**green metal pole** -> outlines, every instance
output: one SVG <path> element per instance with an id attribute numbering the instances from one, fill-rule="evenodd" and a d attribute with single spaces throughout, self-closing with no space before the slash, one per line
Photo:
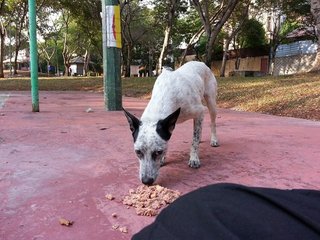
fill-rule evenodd
<path id="1" fill-rule="evenodd" d="M 109 21 L 114 21 L 114 17 L 110 17 L 110 12 L 108 9 L 113 6 L 119 6 L 119 0 L 102 0 L 102 26 L 103 48 L 103 66 L 104 72 L 103 76 L 104 84 L 104 97 L 105 107 L 107 111 L 122 110 L 122 99 L 121 76 L 120 58 L 121 54 L 121 44 L 116 46 L 110 44 L 110 37 L 115 36 L 109 30 L 115 30 L 115 23 Z"/>
<path id="2" fill-rule="evenodd" d="M 29 42 L 30 50 L 30 56 L 31 78 L 31 84 L 32 106 L 32 111 L 35 112 L 39 112 L 39 103 L 38 82 L 38 73 L 37 52 L 37 46 L 36 25 L 36 5 L 35 0 L 30 0 L 28 1 L 29 11 L 29 26 L 30 44 Z"/>

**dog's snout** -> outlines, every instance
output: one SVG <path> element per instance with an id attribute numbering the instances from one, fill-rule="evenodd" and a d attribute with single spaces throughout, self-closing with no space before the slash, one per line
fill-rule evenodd
<path id="1" fill-rule="evenodd" d="M 154 179 L 149 177 L 146 177 L 142 178 L 142 183 L 146 185 L 152 185 L 154 181 Z"/>

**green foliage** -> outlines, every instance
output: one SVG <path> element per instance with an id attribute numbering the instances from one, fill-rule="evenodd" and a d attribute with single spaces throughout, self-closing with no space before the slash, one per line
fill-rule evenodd
<path id="1" fill-rule="evenodd" d="M 310 9 L 310 0 L 271 0 L 266 1 L 264 0 L 255 0 L 255 2 L 254 6 L 258 12 L 269 11 L 275 11 L 285 15 L 287 20 L 292 21 L 290 22 L 296 21 L 302 23 L 300 24 L 310 25 L 312 21 L 311 18 L 312 20 Z"/>
<path id="2" fill-rule="evenodd" d="M 240 45 L 241 48 L 252 48 L 262 46 L 266 44 L 266 34 L 262 24 L 258 21 L 254 19 L 249 19 L 245 21 L 241 31 L 240 32 L 238 37 L 238 41 Z"/>
<path id="3" fill-rule="evenodd" d="M 149 55 L 154 55 L 158 51 L 162 41 L 163 33 L 162 25 L 158 23 L 159 19 L 155 17 L 153 9 L 137 0 L 132 0 L 123 5 L 121 12 L 122 24 L 122 32 L 123 46 L 122 50 L 123 60 L 126 65 L 129 60 L 131 64 L 140 64 L 141 59 L 145 64 L 148 63 Z"/>
<path id="4" fill-rule="evenodd" d="M 159 24 L 164 26 L 168 19 L 168 14 L 171 10 L 171 0 L 160 1 L 156 0 L 152 0 L 154 16 L 157 18 Z M 186 12 L 188 8 L 188 4 L 186 0 L 177 0 L 177 6 L 178 6 L 175 13 L 175 19 L 179 19 L 178 18 L 181 14 L 186 13 Z"/>
<path id="5" fill-rule="evenodd" d="M 310 18 L 311 14 L 310 13 L 310 1 L 308 0 L 283 0 L 282 3 L 282 11 L 286 14 L 287 18 L 290 18 L 292 22 L 292 20 L 297 20 L 297 18 L 300 18 L 301 20 L 301 16 L 308 18 Z"/>
<path id="6" fill-rule="evenodd" d="M 199 31 L 198 30 L 202 25 L 202 24 L 198 16 L 198 13 L 193 9 L 189 9 L 186 13 L 182 14 L 177 20 L 177 21 L 174 27 L 173 36 L 173 40 L 176 44 L 177 45 L 181 43 L 182 41 L 187 42 L 188 42 L 195 32 Z"/>
<path id="7" fill-rule="evenodd" d="M 286 19 L 284 23 L 281 26 L 279 34 L 281 41 L 282 44 L 290 42 L 285 38 L 287 34 L 300 27 L 302 25 L 295 21 L 291 22 L 290 20 Z"/>
<path id="8" fill-rule="evenodd" d="M 220 60 L 222 59 L 223 49 L 223 39 L 224 33 L 220 32 L 217 38 L 216 44 L 214 46 L 214 51 L 213 49 L 214 54 L 213 59 L 216 60 Z M 195 49 L 197 53 L 199 56 L 203 56 L 206 52 L 207 36 L 206 37 L 205 35 L 200 38 L 199 42 L 195 45 Z M 200 57 L 199 57 L 200 59 L 202 58 Z"/>
<path id="9" fill-rule="evenodd" d="M 283 36 L 285 36 L 290 32 L 296 29 L 302 25 L 296 22 L 292 22 L 287 20 L 282 24 L 280 31 L 280 35 Z"/>
<path id="10" fill-rule="evenodd" d="M 91 58 L 100 64 L 102 60 L 101 8 L 101 1 L 93 0 L 69 0 L 49 1 L 37 0 L 37 28 L 46 43 L 43 47 L 56 50 L 55 56 L 51 60 L 51 64 L 63 67 L 61 54 L 63 47 L 63 34 L 65 29 L 59 19 L 52 25 L 50 23 L 52 14 L 59 14 L 63 11 L 69 11 L 71 15 L 71 20 L 68 36 L 68 43 L 70 47 L 77 46 L 77 55 L 83 55 L 86 51 L 90 52 Z M 144 1 L 138 0 L 119 0 L 122 7 L 122 27 L 125 28 L 124 22 L 127 21 L 130 26 L 128 34 L 130 34 L 133 59 L 147 59 L 152 55 L 155 61 L 161 49 L 167 17 L 171 7 L 172 1 L 168 0 L 163 1 L 153 0 Z M 281 27 L 279 34 L 281 39 L 289 32 L 302 24 L 311 25 L 310 0 L 256 0 L 249 3 L 256 6 L 256 11 L 260 13 L 267 11 L 283 13 L 287 16 L 285 22 Z M 188 42 L 193 35 L 199 30 L 202 25 L 200 18 L 193 4 L 186 0 L 178 0 L 178 6 L 173 24 L 171 48 L 175 57 L 181 56 L 181 50 L 177 48 L 181 42 Z M 27 36 L 28 29 L 27 22 L 23 16 L 28 0 L 6 0 L 0 15 L 1 24 L 7 29 L 7 38 L 11 36 L 12 44 L 10 48 L 14 51 L 14 37 L 19 33 L 18 24 L 22 22 L 21 41 L 20 49 L 28 47 Z M 238 40 L 240 47 L 254 47 L 266 44 L 265 34 L 260 24 L 256 21 L 251 19 L 246 22 Z M 222 1 L 200 1 L 201 7 L 207 7 L 208 11 L 204 14 L 213 15 L 220 9 Z M 230 23 L 231 28 L 235 28 L 239 22 L 239 16 L 243 16 L 241 10 L 247 6 L 248 1 L 240 0 L 233 14 L 236 18 L 233 23 L 231 16 Z M 206 36 L 200 39 L 196 49 L 200 55 L 205 53 Z M 218 39 L 214 51 L 214 56 L 218 58 L 217 53 L 222 52 L 222 41 Z M 131 7 L 130 17 L 126 19 L 128 11 L 127 5 Z M 5 55 L 9 54 L 9 48 L 5 45 Z M 44 58 L 40 55 L 40 61 L 44 62 Z"/>
<path id="11" fill-rule="evenodd" d="M 59 0 L 57 5 L 59 11 L 64 10 L 70 12 L 72 21 L 70 28 L 71 39 L 75 40 L 75 44 L 78 44 L 81 50 L 78 53 L 79 55 L 84 54 L 85 50 L 88 50 L 92 55 L 96 55 L 102 57 L 102 38 L 101 29 L 102 27 L 100 14 L 101 10 L 101 1 L 91 0 L 83 0 L 79 1 L 75 0 Z"/>

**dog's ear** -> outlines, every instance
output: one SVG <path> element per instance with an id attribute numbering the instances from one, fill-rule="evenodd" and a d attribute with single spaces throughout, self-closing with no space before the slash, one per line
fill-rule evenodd
<path id="1" fill-rule="evenodd" d="M 127 119 L 129 123 L 130 129 L 132 132 L 132 134 L 134 141 L 135 142 L 138 135 L 139 129 L 140 124 L 141 126 L 141 121 L 133 115 L 127 111 L 123 108 L 123 110 Z"/>
<path id="2" fill-rule="evenodd" d="M 158 134 L 159 134 L 161 138 L 167 141 L 169 140 L 175 127 L 175 125 L 178 119 L 180 113 L 181 107 L 164 119 L 158 121 L 156 130 Z"/>

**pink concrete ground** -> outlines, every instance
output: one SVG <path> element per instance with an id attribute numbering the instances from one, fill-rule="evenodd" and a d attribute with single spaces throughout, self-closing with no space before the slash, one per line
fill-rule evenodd
<path id="1" fill-rule="evenodd" d="M 5 240 L 43 239 L 48 240 L 74 239 L 81 240 L 129 239 L 132 235 L 151 222 L 154 218 L 137 216 L 134 209 L 127 209 L 121 202 L 122 197 L 127 194 L 128 190 L 141 184 L 138 179 L 138 162 L 135 158 L 132 148 L 132 141 L 127 122 L 122 112 L 108 112 L 104 110 L 103 94 L 78 92 L 40 92 L 40 113 L 32 113 L 30 93 L 22 92 L 2 93 L 0 98 L 0 239 Z M 320 123 L 306 120 L 273 116 L 220 109 L 217 124 L 221 147 L 212 149 L 209 145 L 209 117 L 206 113 L 200 153 L 202 164 L 200 169 L 191 169 L 187 166 L 188 154 L 192 133 L 192 120 L 177 126 L 172 137 L 167 160 L 168 164 L 162 168 L 157 183 L 166 187 L 180 191 L 184 194 L 199 187 L 214 183 L 229 182 L 258 186 L 284 188 L 299 188 L 320 189 L 320 149 L 319 145 Z M 140 116 L 147 101 L 131 98 L 124 98 L 123 105 L 130 111 Z M 58 221 L 60 217 L 74 221 L 74 225 L 70 227 L 61 226 Z M 111 228 L 115 224 L 128 227 L 128 233 L 122 233 Z M 109 201 L 104 196 L 109 193 L 116 197 L 114 201 Z M 87 108 L 92 108 L 93 112 L 86 113 Z M 119 217 L 113 218 L 112 213 L 116 213 Z"/>

